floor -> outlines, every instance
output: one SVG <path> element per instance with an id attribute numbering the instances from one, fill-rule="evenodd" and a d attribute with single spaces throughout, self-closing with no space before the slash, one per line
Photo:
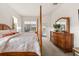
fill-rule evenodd
<path id="1" fill-rule="evenodd" d="M 70 53 L 65 53 L 54 45 L 55 44 L 52 44 L 50 40 L 49 40 L 45 37 L 43 37 L 43 56 L 72 56 L 74 54 Z"/>

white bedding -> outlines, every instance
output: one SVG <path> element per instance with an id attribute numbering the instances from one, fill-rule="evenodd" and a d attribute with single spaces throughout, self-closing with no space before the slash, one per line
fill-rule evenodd
<path id="1" fill-rule="evenodd" d="M 32 32 L 27 32 L 25 33 L 18 33 L 14 35 L 3 37 L 5 38 L 0 38 L 0 53 L 7 52 L 36 52 L 39 56 L 40 54 L 40 48 L 37 38 L 36 34 Z"/>

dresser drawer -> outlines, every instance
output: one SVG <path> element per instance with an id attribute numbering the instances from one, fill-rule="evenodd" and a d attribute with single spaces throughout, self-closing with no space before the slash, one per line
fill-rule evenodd
<path id="1" fill-rule="evenodd" d="M 62 38 L 59 42 L 61 43 L 59 44 L 62 49 L 65 47 L 65 40 L 63 39 Z"/>
<path id="2" fill-rule="evenodd" d="M 51 42 L 55 44 L 55 45 L 59 47 L 63 50 L 64 50 L 64 52 L 68 51 L 72 51 L 72 41 L 73 43 L 72 39 L 73 39 L 71 34 L 69 33 L 56 32 L 54 32 L 52 33 L 54 34 L 50 33 L 50 38 Z"/>

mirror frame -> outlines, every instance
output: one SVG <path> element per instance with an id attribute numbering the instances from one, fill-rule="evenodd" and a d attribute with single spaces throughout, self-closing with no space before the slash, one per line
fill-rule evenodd
<path id="1" fill-rule="evenodd" d="M 56 23 L 57 22 L 62 19 L 66 20 L 66 32 L 70 33 L 70 17 L 62 17 L 58 19 L 57 19 Z"/>

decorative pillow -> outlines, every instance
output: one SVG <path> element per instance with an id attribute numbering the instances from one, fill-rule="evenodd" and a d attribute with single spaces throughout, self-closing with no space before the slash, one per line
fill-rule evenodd
<path id="1" fill-rule="evenodd" d="M 0 30 L 1 35 L 0 33 L 0 38 L 7 36 L 9 36 L 17 33 L 19 33 L 13 30 L 2 30 L 1 32 Z"/>
<path id="2" fill-rule="evenodd" d="M 10 32 L 12 33 L 7 33 L 3 34 L 3 37 L 13 35 L 15 33 Z"/>

